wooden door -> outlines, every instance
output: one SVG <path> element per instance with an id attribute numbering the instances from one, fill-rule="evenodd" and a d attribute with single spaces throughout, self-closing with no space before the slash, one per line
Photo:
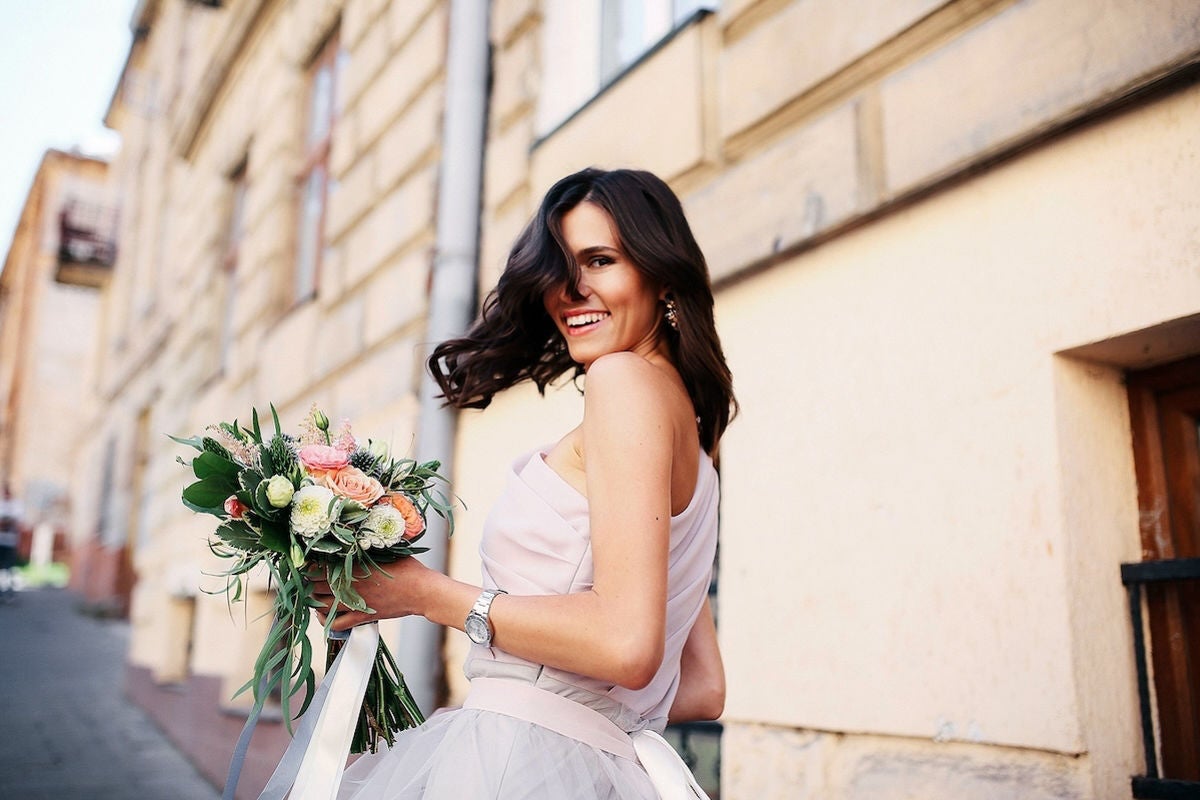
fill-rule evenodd
<path id="1" fill-rule="evenodd" d="M 1193 358 L 1158 368 L 1129 374 L 1128 382 L 1141 516 L 1142 556 L 1145 561 L 1200 557 L 1200 358 Z M 1162 775 L 1166 778 L 1200 781 L 1200 581 L 1179 581 L 1148 585 L 1146 595 L 1156 703 L 1158 714 Z"/>

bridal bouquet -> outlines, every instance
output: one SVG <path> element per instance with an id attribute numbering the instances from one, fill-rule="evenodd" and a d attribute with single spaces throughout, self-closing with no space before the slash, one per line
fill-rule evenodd
<path id="1" fill-rule="evenodd" d="M 326 634 L 338 607 L 370 611 L 353 584 L 384 564 L 428 550 L 414 545 L 425 532 L 427 514 L 431 510 L 446 519 L 452 531 L 451 503 L 440 487 L 446 485 L 438 463 L 391 457 L 385 444 L 368 440 L 365 447 L 354 438 L 347 420 L 331 433 L 329 419 L 313 405 L 297 436 L 284 433 L 273 405 L 274 434 L 265 437 L 255 410 L 250 427 L 224 422 L 207 428 L 203 436 L 172 439 L 199 451 L 189 464 L 197 479 L 182 491 L 183 504 L 195 511 L 212 515 L 221 520 L 208 544 L 214 554 L 232 560 L 224 593 L 234 602 L 242 597 L 244 576 L 256 567 L 265 567 L 276 590 L 273 609 L 274 622 L 257 658 L 253 677 L 238 693 L 252 687 L 258 709 L 270 694 L 278 690 L 285 719 L 290 723 L 292 698 L 304 690 L 297 718 L 307 709 L 315 690 L 311 645 L 306 634 L 314 602 L 310 577 L 327 578 L 335 599 L 326 624 Z M 350 752 L 375 751 L 381 739 L 391 745 L 395 733 L 424 720 L 384 642 L 380 639 Z M 330 638 L 330 659 L 341 642 Z"/>

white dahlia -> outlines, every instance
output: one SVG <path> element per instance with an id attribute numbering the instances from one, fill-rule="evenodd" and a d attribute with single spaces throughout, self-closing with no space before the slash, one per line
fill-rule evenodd
<path id="1" fill-rule="evenodd" d="M 399 543 L 406 531 L 405 520 L 402 514 L 389 504 L 381 503 L 370 510 L 359 532 L 359 542 L 365 548 L 385 548 Z"/>
<path id="2" fill-rule="evenodd" d="M 303 537 L 311 539 L 319 537 L 328 531 L 332 522 L 329 512 L 330 505 L 334 498 L 333 492 L 324 486 L 316 485 L 307 485 L 296 491 L 292 499 L 290 521 L 292 530 Z"/>

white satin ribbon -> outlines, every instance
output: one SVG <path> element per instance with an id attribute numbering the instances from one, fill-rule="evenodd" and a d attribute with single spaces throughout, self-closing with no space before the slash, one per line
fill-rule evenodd
<path id="1" fill-rule="evenodd" d="M 281 800 L 285 795 L 291 800 L 335 800 L 338 791 L 368 682 L 374 665 L 379 639 L 378 624 L 370 623 L 351 629 L 348 639 L 332 665 L 274 774 L 260 796 L 260 800 Z"/>
<path id="2" fill-rule="evenodd" d="M 640 730 L 629 735 L 639 760 L 649 776 L 661 800 L 708 800 L 708 796 L 699 785 L 684 761 L 663 737 L 651 730 Z"/>

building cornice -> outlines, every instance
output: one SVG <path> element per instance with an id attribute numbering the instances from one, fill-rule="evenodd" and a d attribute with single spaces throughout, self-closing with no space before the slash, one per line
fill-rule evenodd
<path id="1" fill-rule="evenodd" d="M 224 12 L 230 15 L 226 29 L 212 60 L 202 72 L 202 76 L 189 103 L 184 106 L 184 113 L 173 121 L 170 137 L 172 150 L 181 158 L 189 159 L 194 149 L 199 132 L 213 110 L 218 93 L 225 84 L 259 19 L 271 4 L 273 0 L 247 0 L 233 6 Z"/>

